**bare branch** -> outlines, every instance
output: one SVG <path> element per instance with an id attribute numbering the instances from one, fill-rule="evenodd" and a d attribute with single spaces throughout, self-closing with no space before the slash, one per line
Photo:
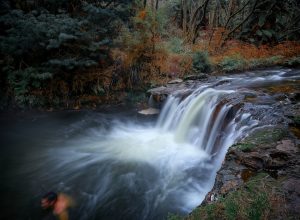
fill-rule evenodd
<path id="1" fill-rule="evenodd" d="M 244 6 L 231 15 L 229 17 L 227 20 L 227 21 L 224 28 L 226 29 L 228 25 L 230 20 L 235 16 L 244 10 L 245 8 L 252 0 L 249 0 Z"/>
<path id="2" fill-rule="evenodd" d="M 232 34 L 246 22 L 251 16 L 254 12 L 256 8 L 257 4 L 259 0 L 256 0 L 252 9 L 246 18 L 241 22 L 232 30 L 228 33 L 226 37 L 223 41 L 221 45 L 221 47 L 224 46 L 225 42 L 229 39 L 231 34 Z"/>

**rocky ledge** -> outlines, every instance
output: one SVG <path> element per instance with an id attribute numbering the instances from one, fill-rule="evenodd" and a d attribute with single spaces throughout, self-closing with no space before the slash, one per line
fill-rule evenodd
<path id="1" fill-rule="evenodd" d="M 201 206 L 194 210 L 187 219 L 198 219 L 199 215 L 203 219 L 299 219 L 300 215 L 300 143 L 297 131 L 299 132 L 300 104 L 290 105 L 286 112 L 286 116 L 291 119 L 288 127 L 281 125 L 270 127 L 266 127 L 253 132 L 243 140 L 230 148 L 217 175 L 213 189 L 207 195 Z"/>

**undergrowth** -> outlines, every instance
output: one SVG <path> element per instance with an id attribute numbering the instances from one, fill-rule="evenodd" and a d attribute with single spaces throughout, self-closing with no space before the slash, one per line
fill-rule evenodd
<path id="1" fill-rule="evenodd" d="M 286 217 L 284 207 L 285 201 L 284 197 L 281 193 L 278 186 L 279 182 L 272 178 L 265 173 L 260 173 L 253 177 L 245 184 L 236 191 L 229 193 L 223 197 L 219 198 L 216 202 L 211 204 L 207 204 L 196 209 L 187 217 L 184 219 L 189 220 L 212 219 L 222 219 L 226 220 L 243 219 L 251 220 L 268 219 L 272 219 L 275 217 Z"/>

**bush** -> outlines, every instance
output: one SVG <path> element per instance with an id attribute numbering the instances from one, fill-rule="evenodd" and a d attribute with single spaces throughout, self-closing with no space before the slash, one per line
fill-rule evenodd
<path id="1" fill-rule="evenodd" d="M 19 66 L 22 61 L 28 65 L 41 65 L 56 68 L 54 69 L 72 70 L 76 68 L 84 68 L 96 65 L 104 51 L 99 48 L 109 43 L 108 38 L 102 33 L 106 31 L 104 27 L 96 33 L 94 30 L 94 26 L 91 22 L 88 17 L 84 18 L 75 18 L 71 17 L 67 14 L 60 14 L 54 15 L 45 10 L 39 12 L 33 11 L 26 13 L 19 10 L 13 10 L 0 18 L 1 23 L 8 27 L 6 31 L 6 35 L 0 38 L 1 42 L 0 47 L 1 54 L 5 55 L 5 61 L 7 65 L 10 60 L 13 66 Z"/>
<path id="2" fill-rule="evenodd" d="M 0 75 L 0 83 L 6 87 L 1 93 L 14 96 L 18 103 L 28 103 L 33 101 L 28 101 L 25 97 L 37 97 L 36 93 L 42 93 L 43 88 L 39 85 L 43 85 L 46 79 L 54 78 L 48 85 L 47 89 L 51 92 L 55 93 L 55 89 L 50 86 L 52 81 L 61 82 L 68 91 L 72 91 L 72 84 L 76 75 L 85 70 L 92 67 L 106 67 L 112 63 L 109 57 L 109 47 L 118 30 L 117 28 L 119 24 L 130 16 L 129 7 L 126 0 L 119 1 L 119 7 L 109 6 L 104 8 L 99 7 L 99 3 L 86 3 L 92 1 L 65 1 L 52 0 L 48 1 L 26 1 L 27 4 L 12 4 L 8 4 L 8 8 L 0 13 L 0 26 L 2 27 L 0 38 L 0 68 L 4 74 Z M 96 94 L 103 94 L 101 89 L 95 88 Z M 78 94 L 68 92 L 68 96 L 74 96 Z"/>
<path id="3" fill-rule="evenodd" d="M 47 81 L 52 78 L 53 75 L 45 69 L 40 68 L 40 69 L 30 67 L 23 70 L 14 71 L 9 74 L 8 78 L 8 82 L 11 88 L 13 88 L 16 102 L 20 106 L 24 106 L 26 105 L 33 106 L 42 104 L 40 100 L 41 100 L 41 97 L 37 97 L 40 95 L 30 95 L 29 91 L 36 90 L 40 90 L 45 86 L 46 86 Z"/>
<path id="4" fill-rule="evenodd" d="M 270 56 L 272 57 L 265 58 L 263 61 L 263 62 L 265 66 L 270 66 L 278 64 L 282 59 L 284 57 L 280 56 Z"/>
<path id="5" fill-rule="evenodd" d="M 286 65 L 290 67 L 299 67 L 300 65 L 300 57 L 294 57 L 292 58 L 291 58 L 285 62 L 285 66 Z"/>
<path id="6" fill-rule="evenodd" d="M 168 50 L 174 53 L 180 54 L 180 53 L 184 52 L 183 44 L 183 40 L 179 38 L 175 37 L 171 38 L 167 43 L 167 45 L 166 45 Z"/>
<path id="7" fill-rule="evenodd" d="M 234 57 L 225 57 L 221 62 L 219 65 L 221 69 L 222 70 L 226 72 L 236 71 L 237 70 L 239 71 L 244 69 L 246 64 L 245 60 L 241 57 L 240 56 L 236 56 Z"/>
<path id="8" fill-rule="evenodd" d="M 208 58 L 208 53 L 204 51 L 199 51 L 193 54 L 193 70 L 197 73 L 202 73 L 200 72 L 207 73 L 211 71 L 211 66 L 210 62 Z"/>

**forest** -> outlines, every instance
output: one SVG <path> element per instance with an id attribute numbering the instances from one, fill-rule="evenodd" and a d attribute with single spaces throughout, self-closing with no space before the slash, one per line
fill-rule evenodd
<path id="1" fill-rule="evenodd" d="M 40 108 L 45 109 L 58 108 L 69 109 L 88 108 L 107 103 L 117 103 L 126 100 L 139 100 L 139 92 L 143 92 L 152 87 L 161 85 L 173 79 L 193 75 L 226 73 L 279 65 L 284 66 L 297 66 L 300 62 L 300 2 L 295 0 L 171 0 L 23 0 L 3 0 L 0 4 L 0 63 L 1 73 L 0 78 L 1 108 Z"/>

